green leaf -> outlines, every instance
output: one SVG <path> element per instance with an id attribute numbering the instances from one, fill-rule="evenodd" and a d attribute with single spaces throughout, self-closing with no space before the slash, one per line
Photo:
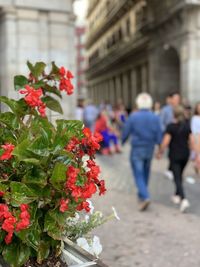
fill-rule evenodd
<path id="1" fill-rule="evenodd" d="M 21 142 L 21 143 L 16 146 L 12 153 L 13 155 L 17 157 L 19 161 L 22 161 L 31 163 L 35 164 L 39 164 L 39 162 L 36 154 L 35 154 L 29 150 L 28 149 L 31 143 L 31 141 L 27 139 L 26 139 Z"/>
<path id="2" fill-rule="evenodd" d="M 27 149 L 35 154 L 40 156 L 47 157 L 49 154 L 49 149 L 48 144 L 49 146 L 48 140 L 43 136 L 40 136 L 36 137 L 34 141 L 31 143 Z"/>
<path id="3" fill-rule="evenodd" d="M 12 242 L 11 244 L 4 247 L 3 252 L 3 257 L 6 262 L 10 264 L 11 267 L 20 267 L 24 264 L 26 263 L 29 258 L 30 254 L 30 248 L 24 244 L 23 244 L 20 242 Z"/>
<path id="4" fill-rule="evenodd" d="M 0 96 L 0 102 L 2 102 L 8 106 L 15 114 L 19 108 L 20 109 L 18 102 L 16 100 L 10 99 L 9 98 L 4 96 Z"/>
<path id="5" fill-rule="evenodd" d="M 38 192 L 38 194 L 32 190 L 31 189 L 28 185 L 24 185 L 26 184 L 20 182 L 16 182 L 12 181 L 10 184 L 11 192 L 11 203 L 12 205 L 17 207 L 24 203 L 27 204 L 32 202 L 38 199 L 40 192 Z"/>
<path id="6" fill-rule="evenodd" d="M 55 62 L 52 62 L 52 67 L 51 74 L 53 74 L 57 76 L 58 75 L 59 77 L 59 69 L 57 65 L 56 66 Z"/>
<path id="7" fill-rule="evenodd" d="M 51 86 L 47 84 L 45 84 L 43 88 L 43 89 L 45 92 L 49 92 L 54 94 L 61 98 L 62 98 L 62 96 L 60 90 L 58 90 L 56 86 Z"/>
<path id="8" fill-rule="evenodd" d="M 39 78 L 37 77 L 41 76 L 45 69 L 46 65 L 44 62 L 38 62 L 34 65 L 28 61 L 27 64 L 28 67 L 31 72 L 35 78 Z"/>
<path id="9" fill-rule="evenodd" d="M 50 179 L 50 181 L 54 187 L 58 189 L 62 189 L 63 188 L 63 184 L 66 180 L 66 176 L 67 166 L 64 164 L 60 162 L 57 162 L 54 167 L 52 175 Z"/>
<path id="10" fill-rule="evenodd" d="M 34 166 L 35 167 L 32 167 L 30 171 L 22 178 L 22 182 L 26 184 L 34 184 L 40 186 L 42 188 L 46 186 L 47 182 L 47 175 L 43 170 L 39 168 Z"/>
<path id="11" fill-rule="evenodd" d="M 61 114 L 63 114 L 62 108 L 59 102 L 60 101 L 58 101 L 50 96 L 46 96 L 42 98 L 42 100 L 46 105 L 48 108 L 52 110 Z"/>
<path id="12" fill-rule="evenodd" d="M 37 261 L 40 265 L 42 262 L 42 261 L 48 257 L 50 250 L 50 242 L 46 241 L 41 241 L 38 246 L 37 251 Z"/>
<path id="13" fill-rule="evenodd" d="M 13 99 L 8 98 L 4 96 L 0 96 L 0 102 L 2 102 L 8 106 L 12 111 L 15 115 L 17 117 L 24 116 L 25 114 L 29 114 L 31 109 L 32 112 L 32 114 L 34 110 L 29 107 L 25 102 L 23 98 L 18 100 L 19 101 L 17 101 Z"/>
<path id="14" fill-rule="evenodd" d="M 18 75 L 14 77 L 14 86 L 15 90 L 18 90 L 24 88 L 24 86 L 28 84 L 28 80 L 25 76 L 21 75 Z"/>
<path id="15" fill-rule="evenodd" d="M 8 190 L 9 186 L 8 185 L 3 183 L 4 182 L 0 182 L 0 191 L 6 192 Z"/>
<path id="16" fill-rule="evenodd" d="M 18 129 L 19 127 L 19 121 L 15 114 L 11 112 L 3 112 L 5 113 L 0 113 L 0 122 L 4 124 L 8 127 L 12 129 Z"/>
<path id="17" fill-rule="evenodd" d="M 44 86 L 45 86 L 45 82 L 41 80 L 42 81 L 39 81 L 31 85 L 36 89 L 40 88 Z"/>
<path id="18" fill-rule="evenodd" d="M 56 120 L 57 128 L 58 131 L 66 130 L 69 133 L 73 133 L 74 135 L 76 134 L 80 135 L 81 131 L 82 133 L 83 126 L 83 122 L 76 120 L 70 120 L 58 119 L 60 120 Z"/>
<path id="19" fill-rule="evenodd" d="M 54 239 L 57 240 L 61 240 L 63 236 L 63 232 L 65 228 L 66 223 L 66 219 L 69 215 L 69 213 L 67 212 L 63 213 L 58 210 L 50 210 L 46 213 L 44 223 L 44 232 L 45 230 L 48 234 L 50 236 Z"/>

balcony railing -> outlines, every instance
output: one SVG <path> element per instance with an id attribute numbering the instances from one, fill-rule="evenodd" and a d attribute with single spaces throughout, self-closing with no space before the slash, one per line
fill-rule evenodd
<path id="1" fill-rule="evenodd" d="M 92 29 L 89 34 L 86 44 L 86 48 L 89 48 L 101 35 L 105 33 L 106 30 L 110 27 L 125 14 L 130 7 L 135 3 L 135 0 L 122 0 L 115 2 L 115 6 L 114 4 L 110 6 L 109 7 L 106 15 L 103 19 L 101 24 L 97 26 L 97 28 Z"/>
<path id="2" fill-rule="evenodd" d="M 125 41 L 120 43 L 108 50 L 108 53 L 101 57 L 100 56 L 90 63 L 86 72 L 87 77 L 90 78 L 96 77 L 100 74 L 105 72 L 111 68 L 111 67 L 116 65 L 119 61 L 123 61 L 125 58 L 129 58 L 130 55 L 132 55 L 138 51 L 145 51 L 145 47 L 147 47 L 148 41 L 148 37 L 144 36 L 134 36 Z"/>

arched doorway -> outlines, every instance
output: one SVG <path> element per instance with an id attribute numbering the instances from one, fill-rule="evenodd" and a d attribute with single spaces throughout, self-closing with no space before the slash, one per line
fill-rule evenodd
<path id="1" fill-rule="evenodd" d="M 160 55 L 159 59 L 159 63 L 157 75 L 157 79 L 159 80 L 159 86 L 158 88 L 157 97 L 160 101 L 164 103 L 166 96 L 171 92 L 180 92 L 180 61 L 179 56 L 175 48 L 166 46 L 168 47 L 163 48 L 162 52 Z"/>

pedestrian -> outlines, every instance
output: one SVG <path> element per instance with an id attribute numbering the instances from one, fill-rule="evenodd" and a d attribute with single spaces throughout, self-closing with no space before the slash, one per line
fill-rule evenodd
<path id="1" fill-rule="evenodd" d="M 156 115 L 160 115 L 161 110 L 161 106 L 160 102 L 156 101 L 154 104 L 154 106 L 153 110 Z"/>
<path id="2" fill-rule="evenodd" d="M 175 193 L 172 197 L 173 204 L 180 204 L 180 211 L 183 212 L 190 207 L 190 204 L 187 198 L 186 198 L 183 186 L 183 172 L 187 163 L 190 155 L 190 151 L 189 142 L 192 147 L 193 145 L 193 140 L 191 132 L 190 125 L 189 121 L 185 119 L 184 112 L 184 108 L 181 106 L 177 106 L 174 110 L 174 122 L 170 123 L 167 127 L 164 137 L 157 156 L 162 155 L 166 148 L 169 147 L 169 157 L 171 169 L 174 177 Z"/>
<path id="3" fill-rule="evenodd" d="M 131 150 L 130 159 L 133 173 L 138 193 L 139 206 L 139 210 L 142 211 L 148 207 L 150 203 L 150 196 L 148 188 L 150 171 L 151 163 L 154 152 L 154 148 L 156 144 L 160 144 L 162 140 L 162 133 L 158 116 L 151 111 L 153 103 L 152 99 L 150 95 L 146 93 L 142 93 L 137 96 L 136 100 L 137 108 L 138 110 L 131 113 L 124 126 L 122 137 L 122 144 L 125 143 L 129 136 L 131 136 Z"/>
<path id="4" fill-rule="evenodd" d="M 194 161 L 194 165 L 196 173 L 199 174 L 200 168 L 200 103 L 199 101 L 196 105 L 195 109 L 194 114 L 192 117 L 191 122 L 191 128 L 194 140 L 194 151 L 192 153 L 192 158 Z"/>
<path id="5" fill-rule="evenodd" d="M 84 101 L 83 99 L 79 99 L 75 110 L 75 118 L 76 120 L 80 120 L 83 121 L 83 117 L 84 105 Z"/>
<path id="6" fill-rule="evenodd" d="M 117 104 L 114 110 L 114 121 L 116 125 L 116 128 L 119 130 L 120 134 L 123 128 L 123 126 L 126 120 L 128 115 L 125 108 L 124 104 L 122 102 L 118 104 Z"/>
<path id="7" fill-rule="evenodd" d="M 174 118 L 174 114 L 173 109 L 180 105 L 181 97 L 180 99 L 180 94 L 176 92 L 171 92 L 173 93 L 169 93 L 166 99 L 166 105 L 161 109 L 160 116 L 161 127 L 163 134 L 164 134 L 168 125 L 173 122 Z M 171 170 L 171 166 L 169 165 L 167 170 L 165 170 L 164 174 L 168 179 L 173 180 L 173 174 Z"/>
<path id="8" fill-rule="evenodd" d="M 96 106 L 94 105 L 92 100 L 88 100 L 87 103 L 87 104 L 83 111 L 83 119 L 85 127 L 89 128 L 93 133 L 94 131 L 94 125 L 99 112 Z"/>
<path id="9" fill-rule="evenodd" d="M 119 145 L 119 140 L 117 131 L 112 125 L 109 119 L 109 117 L 106 110 L 105 109 L 101 111 L 96 120 L 95 125 L 95 132 L 99 133 L 103 136 L 103 140 L 101 144 L 101 153 L 104 155 L 111 155 L 113 151 L 114 152 L 119 153 L 121 152 Z M 114 150 L 112 150 L 112 145 L 114 146 Z"/>

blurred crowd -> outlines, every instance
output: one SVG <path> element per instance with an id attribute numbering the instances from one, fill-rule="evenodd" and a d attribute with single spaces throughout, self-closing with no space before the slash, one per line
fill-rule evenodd
<path id="1" fill-rule="evenodd" d="M 159 160 L 163 155 L 168 158 L 169 162 L 168 168 L 164 174 L 174 181 L 175 191 L 171 198 L 173 203 L 180 206 L 180 211 L 184 212 L 191 206 L 185 194 L 183 183 L 183 172 L 189 160 L 194 161 L 194 168 L 197 174 L 200 172 L 200 101 L 193 108 L 188 101 L 181 99 L 180 93 L 172 92 L 166 98 L 166 103 L 162 106 L 160 102 L 154 101 L 148 93 L 142 93 L 137 96 L 135 105 L 132 111 L 127 111 L 121 99 L 113 106 L 107 101 L 102 102 L 98 107 L 89 99 L 85 104 L 83 100 L 79 100 L 76 110 L 76 119 L 83 121 L 86 127 L 90 128 L 91 131 L 100 133 L 103 137 L 100 153 L 104 155 L 111 155 L 114 153 L 121 153 L 121 147 L 131 136 L 131 148 L 130 161 L 138 194 L 139 211 L 143 211 L 147 209 L 150 203 L 150 194 L 148 189 L 151 165 L 152 158 L 155 156 Z M 154 149 L 156 145 L 156 152 Z"/>
<path id="2" fill-rule="evenodd" d="M 103 136 L 103 140 L 101 144 L 101 148 L 100 153 L 104 155 L 111 155 L 114 153 L 121 153 L 120 144 L 120 140 L 123 126 L 128 117 L 128 113 L 125 108 L 122 101 L 120 99 L 114 107 L 108 101 L 102 102 L 99 106 L 95 106 L 91 100 L 87 100 L 85 104 L 83 100 L 79 100 L 76 110 L 76 119 L 83 121 L 85 126 L 91 129 L 92 132 L 98 132 Z"/>

